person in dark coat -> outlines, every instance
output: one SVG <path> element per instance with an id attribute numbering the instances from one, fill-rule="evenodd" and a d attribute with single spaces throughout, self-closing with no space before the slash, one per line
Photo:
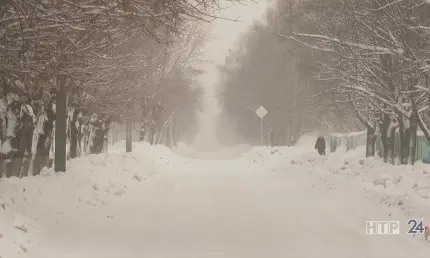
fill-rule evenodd
<path id="1" fill-rule="evenodd" d="M 315 145 L 315 149 L 317 149 L 319 154 L 321 155 L 325 155 L 326 154 L 325 150 L 326 146 L 325 145 L 325 141 L 324 137 L 320 136 L 321 137 L 318 137 Z"/>

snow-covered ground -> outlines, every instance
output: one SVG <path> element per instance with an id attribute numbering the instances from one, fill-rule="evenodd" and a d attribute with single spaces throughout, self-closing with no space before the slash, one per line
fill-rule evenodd
<path id="1" fill-rule="evenodd" d="M 222 258 L 321 257 L 327 258 L 412 257 L 429 257 L 430 245 L 421 235 L 414 238 L 405 233 L 408 219 L 430 218 L 430 167 L 420 164 L 414 167 L 385 165 L 380 160 L 360 158 L 365 150 L 331 153 L 324 157 L 318 156 L 313 149 L 314 138 L 298 142 L 299 146 L 288 148 L 249 147 L 243 146 L 205 154 L 204 150 L 197 150 L 181 145 L 173 152 L 162 146 L 151 147 L 146 144 L 135 144 L 133 153 L 124 153 L 123 142 L 110 147 L 110 154 L 88 156 L 69 162 L 67 174 L 55 174 L 47 170 L 40 176 L 21 180 L 10 179 L 0 182 L 0 258 L 24 257 L 39 258 L 83 257 L 87 258 L 176 257 Z M 365 236 L 365 220 L 401 220 L 402 235 L 393 236 Z"/>

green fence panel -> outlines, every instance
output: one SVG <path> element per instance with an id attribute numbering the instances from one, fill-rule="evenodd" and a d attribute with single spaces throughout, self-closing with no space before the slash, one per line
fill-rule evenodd
<path id="1" fill-rule="evenodd" d="M 339 149 L 340 146 L 345 146 L 347 151 L 353 150 L 360 146 L 366 146 L 367 136 L 366 132 L 361 132 L 363 133 L 352 135 L 329 135 L 325 138 L 329 148 L 330 152 L 334 152 Z M 417 141 L 415 153 L 415 157 L 416 161 L 421 160 L 425 163 L 430 163 L 430 146 L 427 142 L 425 136 L 419 135 L 417 137 Z M 375 142 L 375 152 L 379 157 L 383 157 L 384 153 L 384 149 L 380 135 L 378 135 Z M 396 131 L 394 142 L 394 157 L 397 158 L 399 157 L 400 149 L 400 134 Z"/>
<path id="2" fill-rule="evenodd" d="M 417 136 L 416 149 L 415 159 L 416 161 L 418 160 L 422 160 L 422 138 L 421 136 Z"/>
<path id="3" fill-rule="evenodd" d="M 421 145 L 422 153 L 422 159 L 423 163 L 429 164 L 430 162 L 430 147 L 427 141 L 425 140 L 424 140 Z"/>

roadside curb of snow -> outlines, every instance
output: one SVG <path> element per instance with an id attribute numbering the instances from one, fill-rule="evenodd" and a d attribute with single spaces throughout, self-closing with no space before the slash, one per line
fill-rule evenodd
<path id="1" fill-rule="evenodd" d="M 425 164 L 417 164 L 413 166 L 395 166 L 384 163 L 380 158 L 363 158 L 364 148 L 359 147 L 355 150 L 350 151 L 340 150 L 321 157 L 313 148 L 297 146 L 292 148 L 284 147 L 275 148 L 265 147 L 255 147 L 240 158 L 261 166 L 269 171 L 279 170 L 283 172 L 299 171 L 306 174 L 307 178 L 313 187 L 319 185 L 325 188 L 334 194 L 351 194 L 361 196 L 365 199 L 372 200 L 372 203 L 378 203 L 389 209 L 383 209 L 387 217 L 396 216 L 407 220 L 424 218 L 424 223 L 430 226 L 430 174 L 430 166 Z"/>
<path id="2" fill-rule="evenodd" d="M 51 169 L 44 169 L 39 176 L 20 179 L 14 178 L 5 179 L 0 181 L 0 257 L 18 257 L 30 255 L 39 249 L 35 240 L 42 234 L 39 225 L 50 221 L 59 224 L 68 224 L 67 220 L 77 216 L 86 216 L 96 206 L 107 207 L 108 202 L 117 201 L 131 189 L 137 187 L 159 172 L 158 166 L 167 163 L 162 157 L 157 160 L 152 157 L 148 157 L 139 153 L 134 152 L 130 153 L 111 153 L 85 156 L 69 161 L 67 165 L 68 173 L 56 173 Z M 102 219 L 102 213 L 94 217 L 94 219 Z M 70 214 L 64 214 L 64 210 L 72 211 Z M 65 205 L 72 206 L 65 209 L 61 207 Z M 41 218 L 45 221 L 38 221 L 34 218 Z M 48 209 L 51 216 L 46 216 Z"/>
<path id="3" fill-rule="evenodd" d="M 128 189 L 136 186 L 158 172 L 156 161 L 138 154 L 140 153 L 130 152 L 132 153 L 108 153 L 95 155 L 91 155 L 75 159 L 68 162 L 68 172 L 64 173 L 56 173 L 51 169 L 46 169 L 42 171 L 40 177 L 50 180 L 50 178 L 59 178 L 60 181 L 62 177 L 71 179 L 64 182 L 74 181 L 78 184 L 87 185 L 94 191 L 100 194 L 103 194 L 120 197 L 127 193 Z M 60 186 L 64 189 L 68 187 L 65 183 Z"/>
<path id="4" fill-rule="evenodd" d="M 356 150 L 348 152 L 340 152 L 330 153 L 326 156 L 320 156 L 316 153 L 310 152 L 302 157 L 297 157 L 290 162 L 292 166 L 306 168 L 309 174 L 317 180 L 323 181 L 325 186 L 331 190 L 338 187 L 343 186 L 352 187 L 359 186 L 357 190 L 366 198 L 374 198 L 379 199 L 380 203 L 390 208 L 387 215 L 391 216 L 391 209 L 396 209 L 409 219 L 419 219 L 424 218 L 426 224 L 430 225 L 430 204 L 428 199 L 430 198 L 430 166 L 423 164 L 416 164 L 416 166 L 395 166 L 388 164 L 377 158 L 362 158 L 363 149 L 360 148 Z"/>

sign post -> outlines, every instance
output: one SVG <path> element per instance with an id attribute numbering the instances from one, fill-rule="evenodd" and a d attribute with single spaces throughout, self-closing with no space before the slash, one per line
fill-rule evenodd
<path id="1" fill-rule="evenodd" d="M 260 106 L 255 112 L 260 119 L 260 129 L 261 143 L 262 147 L 264 145 L 263 142 L 263 118 L 267 115 L 268 111 L 262 106 Z"/>

